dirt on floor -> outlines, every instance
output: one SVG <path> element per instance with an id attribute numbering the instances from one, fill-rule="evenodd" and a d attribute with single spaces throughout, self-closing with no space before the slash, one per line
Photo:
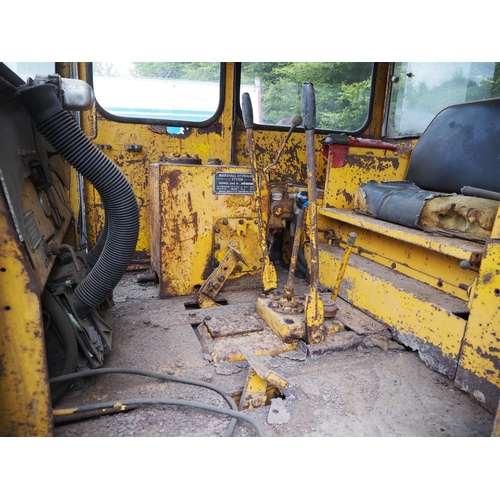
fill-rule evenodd
<path id="1" fill-rule="evenodd" d="M 374 342 L 366 338 L 344 349 L 321 353 L 296 350 L 259 356 L 265 367 L 286 380 L 287 386 L 264 406 L 243 412 L 251 421 L 237 420 L 232 436 L 256 436 L 260 432 L 267 437 L 358 436 L 491 436 L 494 417 L 444 376 L 427 368 L 417 354 L 400 345 Z M 218 386 L 237 399 L 247 385 L 249 365 L 246 360 L 215 363 L 211 354 L 201 341 L 198 327 L 207 316 L 254 314 L 260 287 L 229 291 L 221 295 L 227 305 L 201 310 L 192 307 L 193 301 L 183 297 L 158 300 L 158 286 L 151 282 L 139 283 L 134 273 L 126 274 L 115 290 L 113 347 L 103 366 L 149 371 Z M 106 436 L 195 437 L 226 436 L 232 416 L 215 413 L 213 407 L 227 409 L 229 405 L 220 394 L 208 388 L 173 381 L 128 374 L 109 374 L 78 380 L 56 404 L 55 409 L 79 407 L 101 403 L 148 399 L 210 406 L 213 410 L 176 404 L 151 404 L 135 406 L 131 410 L 77 421 L 59 420 L 54 431 L 55 436 Z"/>

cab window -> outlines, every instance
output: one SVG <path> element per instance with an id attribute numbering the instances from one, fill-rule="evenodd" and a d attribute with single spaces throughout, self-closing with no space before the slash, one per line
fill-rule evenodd
<path id="1" fill-rule="evenodd" d="M 386 125 L 386 137 L 419 136 L 437 113 L 446 107 L 455 104 L 472 101 L 500 97 L 500 63 L 492 62 L 417 63 L 407 62 L 394 63 L 391 79 L 391 91 L 389 112 Z"/>
<path id="2" fill-rule="evenodd" d="M 289 126 L 291 116 L 301 113 L 301 101 L 302 83 L 312 82 L 315 90 L 316 110 L 316 128 L 330 131 L 357 132 L 362 130 L 368 122 L 370 107 L 370 99 L 373 77 L 373 63 L 321 62 L 244 62 L 241 66 L 241 80 L 240 95 L 247 91 L 251 98 L 255 123 L 270 126 Z"/>
<path id="3" fill-rule="evenodd" d="M 212 119 L 221 105 L 221 64 L 209 62 L 133 62 L 125 63 L 103 62 L 92 62 L 93 87 L 96 99 L 100 108 L 108 118 L 123 121 L 147 122 L 186 123 L 199 124 Z"/>

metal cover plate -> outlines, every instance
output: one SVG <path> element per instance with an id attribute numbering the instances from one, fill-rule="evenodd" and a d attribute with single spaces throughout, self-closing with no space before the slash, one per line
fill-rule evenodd
<path id="1" fill-rule="evenodd" d="M 259 317 L 248 314 L 233 314 L 229 317 L 215 317 L 205 318 L 204 322 L 211 336 L 215 338 L 231 336 L 257 332 L 265 329 L 266 325 Z"/>

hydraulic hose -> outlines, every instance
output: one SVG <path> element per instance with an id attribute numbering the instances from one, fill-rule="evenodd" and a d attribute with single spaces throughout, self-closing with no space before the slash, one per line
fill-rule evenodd
<path id="1" fill-rule="evenodd" d="M 162 404 L 163 405 L 173 405 L 184 406 L 203 410 L 221 414 L 245 421 L 254 427 L 259 437 L 264 437 L 265 435 L 261 426 L 256 420 L 242 412 L 197 402 L 182 400 L 176 400 L 156 398 L 141 398 L 139 399 L 133 399 L 114 402 L 103 402 L 76 408 L 72 408 L 64 410 L 54 410 L 54 416 L 83 413 L 98 410 L 112 409 L 118 407 L 124 411 L 131 407 Z"/>
<path id="2" fill-rule="evenodd" d="M 94 146 L 78 125 L 69 112 L 63 109 L 55 92 L 55 88 L 51 83 L 36 86 L 20 88 L 17 94 L 19 100 L 30 114 L 39 131 L 58 152 L 80 173 L 93 185 L 100 195 L 106 210 L 106 221 L 109 225 L 104 234 L 104 246 L 95 265 L 86 277 L 75 289 L 75 298 L 73 304 L 77 313 L 83 316 L 91 309 L 99 306 L 109 295 L 122 277 L 128 266 L 135 250 L 139 229 L 139 213 L 136 199 L 131 186 L 121 171 L 98 149 Z"/>
<path id="3" fill-rule="evenodd" d="M 225 391 L 216 385 L 201 381 L 184 378 L 161 373 L 147 371 L 138 369 L 128 368 L 102 368 L 98 369 L 67 374 L 49 379 L 50 384 L 65 383 L 75 380 L 99 375 L 114 374 L 127 374 L 143 376 L 153 378 L 179 383 L 203 387 L 216 392 L 220 394 L 234 412 L 238 411 L 236 404 L 230 395 Z M 237 420 L 233 418 L 227 430 L 226 436 L 232 436 Z"/>

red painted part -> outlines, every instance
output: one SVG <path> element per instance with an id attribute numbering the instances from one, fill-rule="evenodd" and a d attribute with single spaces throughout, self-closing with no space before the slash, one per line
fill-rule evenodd
<path id="1" fill-rule="evenodd" d="M 378 140 L 358 138 L 349 137 L 349 146 L 367 147 L 371 148 L 380 149 L 387 149 L 395 151 L 398 148 L 393 144 L 389 143 Z"/>
<path id="2" fill-rule="evenodd" d="M 373 149 L 387 149 L 395 151 L 398 148 L 392 144 L 378 140 L 359 138 L 355 138 L 349 137 L 349 141 L 348 144 L 323 144 L 322 151 L 322 155 L 327 158 L 329 163 L 332 168 L 339 168 L 344 166 L 346 157 L 349 151 L 349 146 L 370 148 Z"/>
<path id="3" fill-rule="evenodd" d="M 322 153 L 328 160 L 328 164 L 333 168 L 339 168 L 345 165 L 345 158 L 348 152 L 348 146 L 341 145 L 335 144 L 330 145 L 323 145 Z"/>

